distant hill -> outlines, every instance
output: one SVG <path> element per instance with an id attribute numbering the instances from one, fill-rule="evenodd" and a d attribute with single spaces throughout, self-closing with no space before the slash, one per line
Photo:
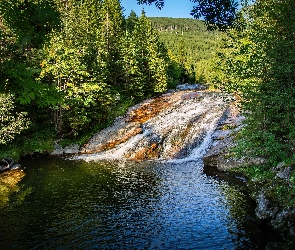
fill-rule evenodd
<path id="1" fill-rule="evenodd" d="M 217 31 L 208 31 L 204 22 L 203 21 L 190 18 L 181 18 L 159 17 L 151 17 L 149 18 L 154 28 L 158 30 L 160 35 L 161 40 L 165 43 L 167 47 L 178 63 L 182 64 L 186 68 L 187 72 L 195 78 L 195 81 L 199 81 L 203 77 L 206 66 L 216 50 L 217 46 L 217 37 L 221 33 Z"/>
<path id="2" fill-rule="evenodd" d="M 180 18 L 158 17 L 150 17 L 153 27 L 159 31 L 161 39 L 167 46 L 171 50 L 175 52 L 179 50 L 179 46 L 181 45 L 181 39 L 183 41 L 187 56 L 193 56 L 195 60 L 199 61 L 199 60 L 211 58 L 212 54 L 212 50 L 216 47 L 216 39 L 219 32 L 207 31 L 204 21 L 188 18 Z"/>
<path id="3" fill-rule="evenodd" d="M 206 26 L 205 26 L 203 21 L 190 18 L 180 18 L 160 17 L 149 17 L 153 25 L 157 30 L 162 31 L 177 31 L 175 32 L 184 31 L 195 31 L 206 32 Z"/>

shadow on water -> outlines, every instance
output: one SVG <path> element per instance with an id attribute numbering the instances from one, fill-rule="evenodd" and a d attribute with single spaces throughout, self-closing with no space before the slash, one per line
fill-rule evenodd
<path id="1" fill-rule="evenodd" d="M 242 176 L 233 173 L 227 172 L 222 172 L 217 170 L 213 168 L 205 168 L 204 172 L 207 176 L 212 178 L 216 180 L 220 183 L 227 201 L 227 206 L 229 210 L 231 216 L 236 223 L 238 230 L 235 232 L 231 232 L 237 235 L 237 242 L 239 246 L 238 249 L 265 249 L 269 242 L 277 242 L 282 241 L 278 234 L 261 221 L 257 219 L 255 214 L 256 202 L 248 196 L 246 179 Z M 244 240 L 246 240 L 246 244 L 244 244 Z M 223 189 L 224 185 L 226 187 Z"/>
<path id="2" fill-rule="evenodd" d="M 98 162 L 70 161 L 59 158 L 46 157 L 37 159 L 27 160 L 22 163 L 25 168 L 26 175 L 19 183 L 19 189 L 11 195 L 8 203 L 1 208 L 0 215 L 1 226 L 0 235 L 0 249 L 262 249 L 265 244 L 264 233 L 256 222 L 255 224 L 252 205 L 239 187 L 206 175 L 202 171 L 202 162 L 171 163 L 161 162 L 102 161 Z"/>

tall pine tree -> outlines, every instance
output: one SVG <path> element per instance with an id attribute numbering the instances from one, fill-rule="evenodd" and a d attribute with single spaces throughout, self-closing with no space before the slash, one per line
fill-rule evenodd
<path id="1" fill-rule="evenodd" d="M 119 0 L 103 0 L 101 8 L 99 14 L 102 19 L 100 28 L 101 40 L 102 45 L 100 52 L 102 58 L 106 63 L 106 78 L 108 83 L 112 86 L 118 86 L 118 78 L 120 74 L 121 67 L 120 62 L 120 51 L 121 41 L 124 35 L 124 19 L 121 6 Z"/>
<path id="2" fill-rule="evenodd" d="M 141 73 L 145 76 L 144 93 L 148 96 L 156 93 L 165 91 L 167 87 L 167 80 L 168 60 L 167 51 L 163 43 L 160 41 L 159 36 L 157 31 L 153 29 L 152 25 L 148 18 L 145 15 L 144 11 L 143 11 L 136 25 L 132 34 L 135 40 L 137 45 L 140 58 L 140 67 Z"/>

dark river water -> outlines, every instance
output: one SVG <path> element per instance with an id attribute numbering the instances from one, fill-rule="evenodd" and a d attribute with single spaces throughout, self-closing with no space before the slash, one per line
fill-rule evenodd
<path id="1" fill-rule="evenodd" d="M 174 163 L 160 162 L 130 162 L 126 161 L 108 162 L 89 162 L 64 160 L 60 158 L 44 158 L 22 161 L 26 175 L 18 184 L 19 188 L 18 192 L 13 193 L 7 203 L 1 207 L 0 216 L 1 227 L 0 232 L 0 249 L 219 249 L 263 249 L 267 241 L 267 233 L 254 222 L 253 205 L 242 191 L 239 185 L 231 184 L 203 174 L 201 161 L 195 162 Z"/>

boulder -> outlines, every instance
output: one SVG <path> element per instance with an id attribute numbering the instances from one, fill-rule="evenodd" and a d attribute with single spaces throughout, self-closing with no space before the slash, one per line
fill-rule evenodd
<path id="1" fill-rule="evenodd" d="M 277 212 L 278 212 L 278 208 L 277 207 L 273 207 L 272 208 L 271 203 L 267 198 L 263 191 L 261 190 L 260 194 L 256 197 L 256 201 L 257 205 L 255 212 L 257 217 L 262 220 L 268 220 L 274 218 Z"/>
<path id="2" fill-rule="evenodd" d="M 64 153 L 64 149 L 58 144 L 56 143 L 54 146 L 54 151 L 49 154 L 51 155 L 62 155 Z"/>
<path id="3" fill-rule="evenodd" d="M 20 164 L 13 162 L 15 161 L 11 158 L 5 158 L 0 160 L 0 172 L 3 172 L 9 170 L 13 170 L 18 169 L 22 166 Z"/>
<path id="4" fill-rule="evenodd" d="M 3 160 L 0 160 L 0 172 L 2 172 L 9 169 L 9 164 L 5 159 L 1 159 Z"/>
<path id="5" fill-rule="evenodd" d="M 72 144 L 67 146 L 63 148 L 58 144 L 57 143 L 54 147 L 55 149 L 54 151 L 49 154 L 51 155 L 55 155 L 72 154 L 78 154 L 80 149 L 80 146 L 77 144 Z"/>
<path id="6" fill-rule="evenodd" d="M 72 144 L 70 145 L 65 147 L 64 150 L 64 154 L 78 154 L 79 152 L 80 146 L 77 144 Z"/>
<path id="7" fill-rule="evenodd" d="M 205 85 L 199 84 L 195 84 L 183 83 L 185 84 L 181 84 L 177 85 L 176 89 L 181 90 L 205 90 L 209 88 Z"/>

